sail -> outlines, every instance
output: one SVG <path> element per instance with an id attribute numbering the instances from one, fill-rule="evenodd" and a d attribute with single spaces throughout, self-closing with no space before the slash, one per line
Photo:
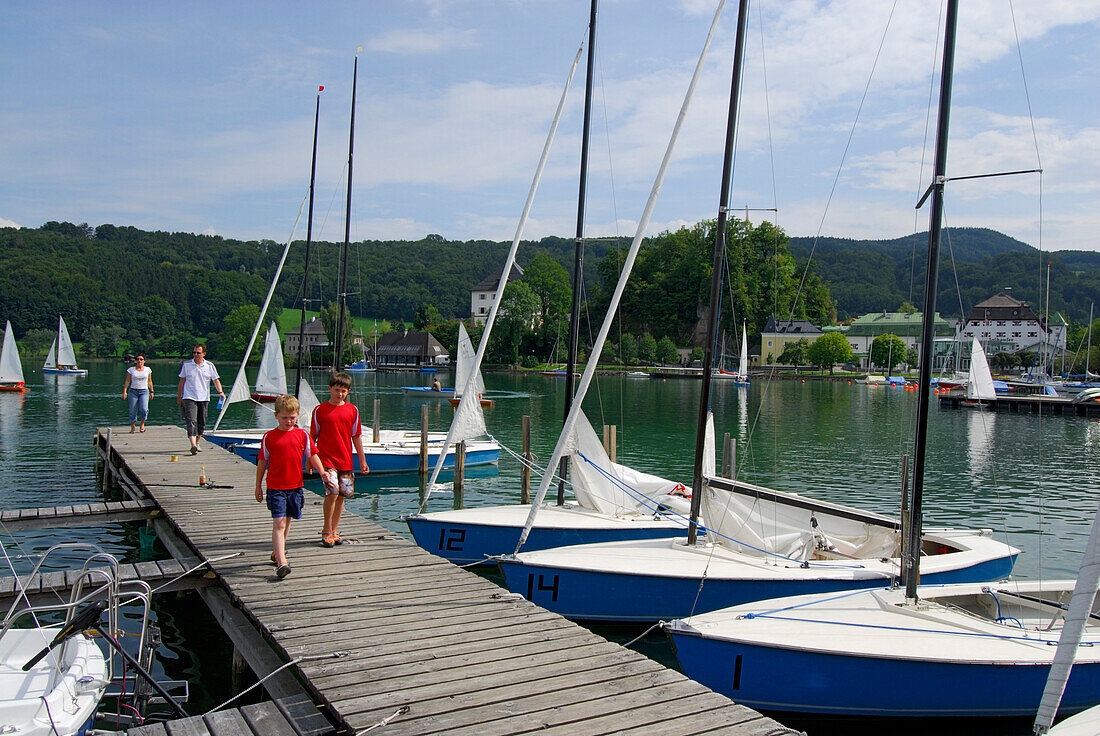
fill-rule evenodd
<path id="1" fill-rule="evenodd" d="M 43 369 L 54 369 L 57 367 L 56 354 L 57 341 L 56 337 L 51 344 L 47 357 L 43 365 Z"/>
<path id="2" fill-rule="evenodd" d="M 57 348 L 57 364 L 64 366 L 75 366 L 77 363 L 76 355 L 65 323 L 63 317 L 59 317 L 59 324 Z"/>
<path id="3" fill-rule="evenodd" d="M 15 339 L 10 321 L 6 322 L 2 347 L 0 351 L 0 382 L 9 383 L 24 383 L 24 378 Z"/>
<path id="4" fill-rule="evenodd" d="M 298 426 L 308 430 L 314 409 L 321 403 L 303 375 L 300 383 L 298 399 L 300 406 L 300 410 Z"/>
<path id="5" fill-rule="evenodd" d="M 282 395 L 287 393 L 287 384 L 281 344 L 276 324 L 272 322 L 266 337 L 264 350 L 254 389 L 258 393 L 268 395 Z"/>
<path id="6" fill-rule="evenodd" d="M 586 416 L 581 411 L 568 445 L 570 453 L 570 475 L 574 497 L 582 507 L 613 515 L 642 512 L 653 509 L 655 505 L 642 496 L 654 499 L 685 488 L 681 483 L 641 472 L 626 466 L 611 461 Z"/>
<path id="7" fill-rule="evenodd" d="M 967 398 L 977 400 L 994 400 L 996 396 L 993 380 L 985 353 L 979 342 L 976 338 L 972 341 L 970 369 L 967 390 Z"/>
<path id="8" fill-rule="evenodd" d="M 462 395 L 473 371 L 473 390 L 479 396 L 484 393 L 485 389 L 483 380 L 480 371 L 476 366 L 476 355 L 473 349 L 471 340 L 463 324 L 460 321 L 456 363 L 455 382 L 454 386 L 457 397 Z"/>
<path id="9" fill-rule="evenodd" d="M 739 361 L 738 374 L 743 377 L 748 375 L 748 360 L 747 337 L 747 328 L 744 322 L 740 351 L 740 357 Z"/>
<path id="10" fill-rule="evenodd" d="M 1094 519 L 1083 560 L 1065 618 L 1058 645 L 1046 683 L 1036 719 L 1036 733 L 1043 733 L 1050 728 L 1056 714 L 1080 645 L 1083 631 L 1092 611 L 1100 581 L 1100 508 Z"/>

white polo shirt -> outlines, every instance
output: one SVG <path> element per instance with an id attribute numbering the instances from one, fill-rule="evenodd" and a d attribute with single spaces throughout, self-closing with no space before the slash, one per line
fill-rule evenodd
<path id="1" fill-rule="evenodd" d="M 210 401 L 210 383 L 220 377 L 214 365 L 206 359 L 200 366 L 193 359 L 183 363 L 179 375 L 184 381 L 183 393 L 181 398 L 201 402 Z"/>

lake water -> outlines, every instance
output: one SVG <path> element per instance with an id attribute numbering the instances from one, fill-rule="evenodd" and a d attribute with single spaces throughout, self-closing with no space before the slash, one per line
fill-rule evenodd
<path id="1" fill-rule="evenodd" d="M 999 538 L 1023 550 L 1015 571 L 1022 578 L 1075 576 L 1097 503 L 1100 420 L 1073 417 L 994 414 L 938 407 L 931 409 L 925 494 L 926 525 L 989 527 Z M 728 432 L 736 443 L 738 479 L 897 516 L 900 500 L 900 457 L 911 450 L 916 394 L 912 391 L 837 382 L 759 381 L 747 388 L 720 381 L 713 384 L 712 401 L 718 438 Z M 95 426 L 126 424 L 126 403 L 121 399 L 124 365 L 92 362 L 87 377 L 44 376 L 36 365 L 25 364 L 29 393 L 0 395 L 0 508 L 58 505 L 102 500 L 95 475 L 92 437 Z M 690 485 L 699 389 L 697 380 L 598 377 L 583 405 L 593 426 L 618 425 L 618 461 Z M 195 594 L 162 595 L 156 606 L 166 645 L 159 654 L 158 672 L 192 682 L 193 713 L 227 699 L 230 647 Z M 485 413 L 490 433 L 510 449 L 520 452 L 522 415 L 531 416 L 533 453 L 549 458 L 561 424 L 564 380 L 538 375 L 488 374 L 485 382 L 497 405 Z M 143 544 L 139 523 L 0 535 L 14 566 L 22 572 L 34 563 L 27 558 L 60 541 L 96 541 L 126 561 L 166 557 L 159 545 Z M 374 398 L 380 399 L 383 427 L 419 429 L 422 400 L 403 396 L 401 385 L 429 385 L 429 374 L 369 374 L 356 376 L 351 397 L 369 427 Z M 399 517 L 418 508 L 419 490 L 416 476 L 361 477 L 349 509 L 404 536 L 409 534 Z M 471 468 L 464 500 L 467 506 L 518 502 L 520 466 L 504 452 L 499 467 Z M 174 395 L 179 363 L 152 363 L 156 395 L 151 403 L 150 424 L 179 424 Z M 252 426 L 265 410 L 242 403 L 229 408 L 223 427 Z M 635 647 L 666 664 L 672 661 L 662 635 L 651 634 Z M 446 430 L 453 410 L 447 402 L 428 401 L 431 430 Z M 640 632 L 607 627 L 597 631 L 623 643 Z M 449 492 L 433 494 L 429 509 L 451 508 L 454 498 Z M 815 736 L 834 732 L 833 725 L 796 724 Z M 324 375 L 313 371 L 310 382 L 324 399 Z M 846 720 L 835 732 L 860 732 L 867 726 Z M 237 366 L 218 365 L 228 389 Z M 1028 733 L 1027 724 L 1007 731 Z M 451 375 L 439 374 L 446 386 Z"/>

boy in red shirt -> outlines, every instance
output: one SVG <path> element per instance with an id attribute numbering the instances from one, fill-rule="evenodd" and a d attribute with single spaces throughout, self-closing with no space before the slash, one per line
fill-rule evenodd
<path id="1" fill-rule="evenodd" d="M 286 558 L 285 549 L 291 519 L 300 519 L 304 502 L 303 473 L 303 459 L 307 459 L 310 465 L 320 473 L 324 470 L 313 439 L 302 429 L 295 426 L 300 410 L 299 402 L 294 396 L 282 395 L 275 402 L 275 415 L 279 426 L 264 435 L 257 461 L 255 496 L 257 502 L 264 502 L 262 479 L 267 473 L 267 504 L 272 516 L 272 561 L 276 566 L 277 579 L 285 578 L 291 570 Z M 325 477 L 326 492 L 335 492 L 335 484 Z"/>
<path id="2" fill-rule="evenodd" d="M 369 473 L 361 439 L 361 426 L 357 406 L 346 401 L 351 385 L 351 377 L 347 373 L 339 372 L 332 374 L 329 382 L 330 400 L 314 408 L 309 432 L 316 443 L 327 478 L 336 475 L 338 487 L 327 488 L 324 503 L 324 517 L 321 545 L 329 548 L 343 543 L 337 530 L 345 499 L 353 496 L 354 490 L 353 458 L 351 452 L 353 444 L 358 455 L 360 472 Z"/>

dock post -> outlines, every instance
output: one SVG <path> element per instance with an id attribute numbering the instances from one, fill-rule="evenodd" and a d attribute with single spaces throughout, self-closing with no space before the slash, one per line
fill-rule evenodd
<path id="1" fill-rule="evenodd" d="M 731 436 L 729 432 L 725 432 L 723 438 L 721 464 L 721 470 L 720 475 L 727 478 L 733 477 L 730 471 L 731 463 L 730 450 L 731 452 Z"/>
<path id="2" fill-rule="evenodd" d="M 522 420 L 522 457 L 524 462 L 521 469 L 521 504 L 526 504 L 530 503 L 530 482 L 531 474 L 530 465 L 532 458 L 530 451 L 530 415 L 523 415 Z"/>
<path id="3" fill-rule="evenodd" d="M 421 431 L 418 471 L 422 476 L 428 472 L 428 405 L 424 404 L 421 411 Z M 446 453 L 448 448 L 442 447 L 440 451 Z"/>
<path id="4" fill-rule="evenodd" d="M 734 480 L 736 476 L 736 464 L 737 460 L 736 455 L 736 443 L 731 437 L 729 448 L 729 457 L 728 478 Z"/>
<path id="5" fill-rule="evenodd" d="M 609 444 L 609 457 L 612 463 L 617 461 L 617 425 L 610 425 Z"/>
<path id="6" fill-rule="evenodd" d="M 466 442 L 462 441 L 456 444 L 454 471 L 453 491 L 454 497 L 454 508 L 457 510 L 463 508 L 464 474 L 466 454 Z"/>
<path id="7" fill-rule="evenodd" d="M 111 446 L 111 429 L 109 426 L 106 431 L 102 484 L 102 493 L 105 495 L 108 491 L 111 468 L 110 460 Z"/>
<path id="8" fill-rule="evenodd" d="M 373 434 L 373 442 L 377 444 L 380 440 L 380 399 L 375 398 L 373 402 L 373 418 L 372 422 Z"/>
<path id="9" fill-rule="evenodd" d="M 605 452 L 610 457 L 611 452 L 609 443 L 610 427 L 607 423 L 602 426 L 602 445 Z"/>

